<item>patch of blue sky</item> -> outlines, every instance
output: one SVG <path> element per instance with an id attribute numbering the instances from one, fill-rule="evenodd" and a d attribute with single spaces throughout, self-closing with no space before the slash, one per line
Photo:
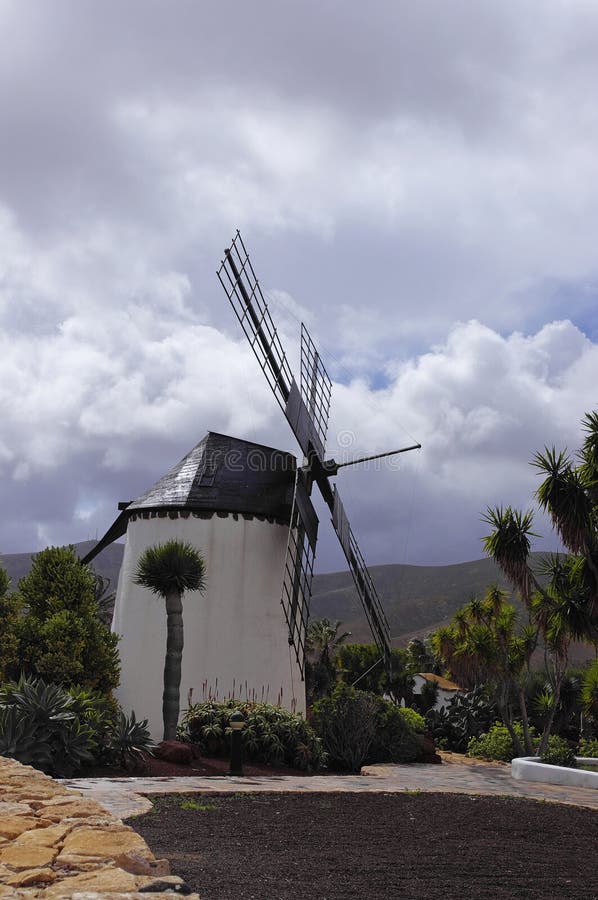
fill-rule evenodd
<path id="1" fill-rule="evenodd" d="M 550 321 L 568 319 L 593 342 L 598 341 L 598 280 L 592 279 L 579 280 L 545 279 L 528 292 L 529 312 L 526 318 L 526 332 L 535 331 Z"/>
<path id="2" fill-rule="evenodd" d="M 333 363 L 327 363 L 327 369 L 334 383 L 345 386 L 347 386 L 359 379 L 366 382 L 370 390 L 378 391 L 387 389 L 392 383 L 395 377 L 387 369 L 379 368 L 372 368 L 362 365 L 353 368 L 344 364 L 337 364 Z"/>

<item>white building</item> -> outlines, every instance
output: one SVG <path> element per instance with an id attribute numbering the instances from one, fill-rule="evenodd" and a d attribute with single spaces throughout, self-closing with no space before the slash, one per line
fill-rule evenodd
<path id="1" fill-rule="evenodd" d="M 437 699 L 433 708 L 438 709 L 447 706 L 449 702 L 458 692 L 462 690 L 458 685 L 443 677 L 432 673 L 418 673 L 413 676 L 414 680 L 413 694 L 420 694 L 422 690 L 423 685 L 430 682 L 435 683 L 438 687 Z"/>

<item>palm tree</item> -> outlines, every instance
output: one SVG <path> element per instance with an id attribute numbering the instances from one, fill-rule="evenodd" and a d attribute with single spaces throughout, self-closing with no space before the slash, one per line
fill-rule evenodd
<path id="1" fill-rule="evenodd" d="M 339 629 L 341 625 L 341 621 L 335 621 L 333 624 L 328 618 L 323 618 L 309 624 L 307 632 L 307 651 L 317 655 L 317 662 L 324 665 L 328 668 L 331 666 L 332 658 L 338 648 L 351 634 L 351 632 L 344 632 L 339 635 Z"/>
<path id="2" fill-rule="evenodd" d="M 175 740 L 180 710 L 180 688 L 182 655 L 184 640 L 182 599 L 184 592 L 196 590 L 201 592 L 205 591 L 205 562 L 200 552 L 188 543 L 173 539 L 164 543 L 148 547 L 139 558 L 134 581 L 164 598 L 167 617 L 167 642 L 164 671 L 163 708 L 164 740 Z"/>
<path id="3" fill-rule="evenodd" d="M 432 636 L 431 641 L 437 655 L 460 685 L 473 690 L 485 684 L 491 686 L 503 721 L 509 732 L 517 752 L 521 751 L 520 742 L 514 727 L 513 697 L 517 697 L 523 722 L 525 750 L 531 754 L 531 742 L 523 687 L 526 669 L 535 646 L 535 635 L 526 630 L 520 633 L 517 627 L 517 616 L 515 608 L 506 602 L 506 594 L 493 585 L 482 600 L 475 598 L 455 613 L 449 626 L 440 627 Z"/>
<path id="4" fill-rule="evenodd" d="M 595 659 L 585 673 L 582 686 L 582 693 L 581 697 L 584 711 L 598 721 L 598 659 Z"/>
<path id="5" fill-rule="evenodd" d="M 540 585 L 530 565 L 533 512 L 522 513 L 511 508 L 489 508 L 483 518 L 493 529 L 484 540 L 484 548 L 500 567 L 514 587 L 518 589 L 532 619 L 539 627 L 551 656 L 554 700 L 553 715 L 558 705 L 571 640 L 583 639 L 598 643 L 598 412 L 585 415 L 582 425 L 587 435 L 578 456 L 581 464 L 576 465 L 566 451 L 557 452 L 554 446 L 534 455 L 532 465 L 545 477 L 535 494 L 540 507 L 549 513 L 553 525 L 570 555 L 552 556 L 545 563 L 541 574 L 549 578 L 547 586 Z M 546 746 L 552 724 L 550 716 L 542 737 L 541 750 Z"/>
<path id="6" fill-rule="evenodd" d="M 308 627 L 306 638 L 308 695 L 311 700 L 317 699 L 328 692 L 334 680 L 333 659 L 340 645 L 350 636 L 350 632 L 339 633 L 341 621 L 331 622 L 327 617 L 311 622 Z"/>

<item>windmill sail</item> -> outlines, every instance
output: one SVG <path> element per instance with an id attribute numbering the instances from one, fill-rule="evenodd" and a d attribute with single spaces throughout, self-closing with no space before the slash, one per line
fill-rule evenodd
<path id="1" fill-rule="evenodd" d="M 310 425 L 310 438 L 320 461 L 324 459 L 325 446 L 332 389 L 332 384 L 315 345 L 305 325 L 301 323 L 301 374 L 300 378 L 302 399 L 309 413 Z"/>
<path id="2" fill-rule="evenodd" d="M 390 629 L 381 602 L 350 525 L 348 518 L 336 487 L 334 487 L 334 501 L 332 521 L 352 574 L 356 589 L 367 618 L 372 634 L 379 649 L 388 663 L 390 659 Z"/>
<path id="3" fill-rule="evenodd" d="M 294 648 L 298 664 L 303 678 L 305 665 L 305 644 L 309 613 L 309 606 L 317 537 L 318 521 L 310 501 L 301 470 L 297 470 L 285 565 L 281 600 L 288 628 L 288 641 Z"/>
<path id="4" fill-rule="evenodd" d="M 238 230 L 230 246 L 225 252 L 225 257 L 217 274 L 254 353 L 279 404 L 284 413 L 294 380 L 287 359 L 258 280 Z"/>
<path id="5" fill-rule="evenodd" d="M 302 346 L 301 389 L 294 378 L 258 280 L 239 232 L 237 232 L 217 273 L 228 299 L 273 392 L 290 425 L 305 456 L 315 453 L 319 461 L 323 461 L 324 447 L 331 393 L 331 382 L 306 329 L 302 325 Z"/>
<path id="6" fill-rule="evenodd" d="M 317 533 L 317 519 L 309 498 L 315 481 L 332 513 L 333 524 L 346 557 L 374 640 L 390 666 L 390 645 L 389 626 L 373 582 L 353 533 L 338 493 L 330 482 L 330 474 L 336 474 L 340 465 L 324 459 L 331 395 L 331 382 L 314 343 L 303 324 L 301 332 L 301 373 L 299 386 L 294 378 L 254 270 L 238 230 L 218 270 L 219 279 L 275 396 L 307 460 L 307 465 L 297 472 L 283 582 L 282 603 L 288 627 L 289 642 L 294 648 L 303 674 L 305 643 Z"/>

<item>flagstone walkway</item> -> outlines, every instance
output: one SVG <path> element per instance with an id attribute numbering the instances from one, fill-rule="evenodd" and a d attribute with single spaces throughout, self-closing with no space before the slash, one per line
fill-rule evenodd
<path id="1" fill-rule="evenodd" d="M 122 818 L 143 814 L 151 809 L 151 802 L 141 795 L 189 792 L 205 793 L 298 792 L 374 792 L 391 793 L 411 791 L 442 792 L 507 796 L 564 803 L 598 809 L 598 790 L 528 782 L 512 779 L 510 766 L 465 764 L 459 765 L 411 765 L 380 765 L 364 767 L 360 776 L 322 776 L 304 777 L 284 776 L 252 777 L 188 777 L 93 779 L 77 779 L 63 780 L 64 784 L 99 802 L 112 814 Z"/>

